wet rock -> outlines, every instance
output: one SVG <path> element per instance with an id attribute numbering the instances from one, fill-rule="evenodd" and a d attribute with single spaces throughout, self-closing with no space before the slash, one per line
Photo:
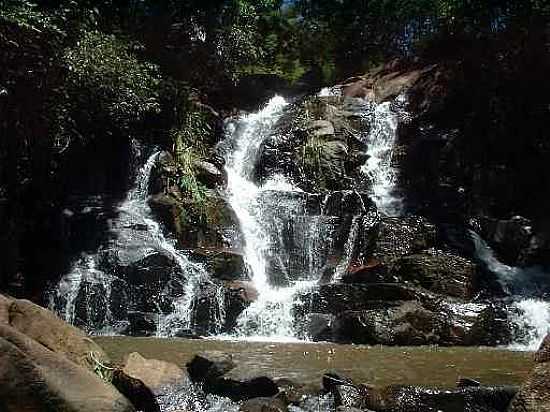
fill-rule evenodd
<path id="1" fill-rule="evenodd" d="M 240 407 L 239 412 L 288 412 L 288 407 L 284 401 L 278 398 L 256 398 L 245 401 Z"/>
<path id="2" fill-rule="evenodd" d="M 143 336 L 152 336 L 156 331 L 157 327 L 158 313 L 151 313 L 136 311 L 127 311 L 128 326 L 124 330 L 124 334 L 130 336 L 134 336 L 138 337 Z"/>
<path id="3" fill-rule="evenodd" d="M 337 314 L 346 311 L 358 311 L 398 305 L 404 301 L 417 301 L 429 294 L 420 290 L 403 284 L 387 283 L 374 283 L 372 284 L 334 284 L 322 285 L 317 289 L 310 292 L 302 293 L 299 298 L 300 306 L 309 313 L 313 312 L 329 314 Z"/>
<path id="4" fill-rule="evenodd" d="M 304 335 L 314 341 L 328 341 L 332 339 L 332 324 L 334 319 L 333 315 L 317 313 L 310 313 L 305 316 L 304 322 L 302 322 L 304 329 Z"/>
<path id="5" fill-rule="evenodd" d="M 274 380 L 279 389 L 279 394 L 277 397 L 284 400 L 286 404 L 295 405 L 297 406 L 302 404 L 303 400 L 310 394 L 305 386 L 289 379 L 283 378 Z"/>
<path id="6" fill-rule="evenodd" d="M 229 330 L 233 329 L 237 322 L 238 317 L 250 304 L 256 300 L 258 296 L 258 292 L 255 288 L 252 282 L 236 281 L 226 282 L 227 290 L 225 296 L 225 301 L 226 321 L 225 328 Z"/>
<path id="7" fill-rule="evenodd" d="M 160 151 L 157 156 L 149 179 L 148 186 L 150 195 L 163 194 L 167 194 L 173 192 L 173 190 L 177 190 L 172 177 L 177 174 L 177 167 L 174 158 L 170 152 L 166 151 Z"/>
<path id="8" fill-rule="evenodd" d="M 227 397 L 234 401 L 240 401 L 257 398 L 262 398 L 273 397 L 279 393 L 279 389 L 276 383 L 271 378 L 265 377 L 258 377 L 243 381 L 225 378 L 209 379 L 204 382 L 203 389 L 205 392 L 221 396 Z"/>
<path id="9" fill-rule="evenodd" d="M 225 173 L 213 164 L 209 162 L 205 161 L 198 161 L 193 164 L 197 172 L 197 179 L 208 187 L 210 188 L 214 188 L 217 186 L 224 186 L 227 181 L 227 177 Z"/>
<path id="10" fill-rule="evenodd" d="M 228 292 L 224 284 L 220 282 L 214 282 L 208 279 L 204 279 L 200 284 L 196 286 L 191 304 L 191 323 L 194 332 L 202 336 L 206 336 L 221 333 L 227 329 L 226 325 L 234 324 L 236 317 L 239 313 L 233 311 L 227 313 L 225 298 Z"/>
<path id="11" fill-rule="evenodd" d="M 220 280 L 226 280 L 230 281 L 248 279 L 248 271 L 242 254 L 226 249 L 211 249 L 197 248 L 195 249 L 190 249 L 186 251 L 191 259 L 196 262 L 203 263 L 206 267 L 208 272 L 211 276 Z"/>
<path id="12" fill-rule="evenodd" d="M 449 326 L 441 314 L 435 313 L 425 308 L 418 302 L 405 302 L 399 306 L 361 311 L 348 311 L 338 314 L 335 318 L 333 326 L 333 339 L 338 342 L 372 344 L 397 345 L 421 345 L 441 343 L 448 332 Z"/>
<path id="13" fill-rule="evenodd" d="M 9 412 L 51 410 L 53 404 L 56 410 L 71 412 L 131 412 L 136 411 L 128 400 L 111 385 L 104 382 L 95 374 L 64 356 L 62 346 L 59 353 L 49 350 L 45 343 L 34 340 L 6 324 L 0 326 L 0 397 L 4 411 Z M 43 323 L 42 328 L 47 337 L 36 336 L 44 342 L 52 342 L 59 350 L 59 341 L 56 345 L 57 339 L 51 340 L 51 333 Z M 69 350 L 66 354 L 74 357 L 75 353 Z"/>
<path id="14" fill-rule="evenodd" d="M 210 351 L 197 354 L 187 365 L 187 370 L 192 381 L 199 383 L 220 378 L 228 372 L 235 368 L 236 365 L 233 363 L 231 355 L 222 352 L 214 351 Z"/>
<path id="15" fill-rule="evenodd" d="M 185 386 L 190 382 L 186 372 L 173 363 L 154 359 L 147 359 L 136 352 L 132 352 L 125 359 L 123 371 L 126 375 L 141 381 L 157 396 L 167 393 L 174 390 L 179 387 Z"/>
<path id="16" fill-rule="evenodd" d="M 317 120 L 309 123 L 308 125 L 308 129 L 313 135 L 318 137 L 327 136 L 331 136 L 335 134 L 334 126 L 330 121 L 326 120 Z"/>
<path id="17" fill-rule="evenodd" d="M 550 250 L 550 243 L 544 233 L 537 229 L 532 221 L 522 216 L 514 216 L 509 219 L 496 219 L 488 217 L 484 217 L 477 219 L 481 235 L 490 245 L 494 249 L 500 260 L 509 265 L 516 266 L 522 266 L 547 263 L 547 259 L 541 257 L 547 255 Z"/>
<path id="18" fill-rule="evenodd" d="M 120 369 L 116 369 L 113 373 L 112 382 L 113 386 L 115 386 L 119 392 L 127 398 L 137 410 L 144 412 L 160 412 L 160 407 L 152 391 L 139 379 L 129 376 Z"/>
<path id="19" fill-rule="evenodd" d="M 182 224 L 182 218 L 185 212 L 181 200 L 183 195 L 179 194 L 175 195 L 173 190 L 171 194 L 160 193 L 150 196 L 148 200 L 148 204 L 155 215 L 167 228 L 170 231 L 174 233 L 181 233 L 183 229 Z"/>
<path id="20" fill-rule="evenodd" d="M 365 406 L 380 412 L 411 412 L 430 411 L 453 412 L 504 412 L 517 390 L 515 387 L 472 387 L 449 390 L 409 386 L 391 385 L 384 388 L 378 388 L 371 386 L 362 386 Z"/>
<path id="21" fill-rule="evenodd" d="M 440 302 L 429 299 L 423 303 L 415 300 L 411 301 L 380 302 L 374 301 L 363 302 L 363 309 L 345 310 L 330 315 L 330 324 L 320 323 L 318 339 L 313 335 L 309 336 L 314 340 L 326 340 L 344 343 L 398 345 L 410 346 L 436 344 L 450 346 L 491 346 L 507 344 L 511 342 L 514 327 L 508 317 L 505 306 L 493 304 L 464 304 Z M 307 327 L 311 314 L 300 318 L 301 324 Z M 314 314 L 313 320 L 320 315 Z"/>
<path id="22" fill-rule="evenodd" d="M 376 259 L 370 259 L 365 264 L 352 266 L 348 270 L 341 279 L 343 283 L 391 283 L 398 282 L 399 278 L 390 272 L 386 266 Z"/>
<path id="23" fill-rule="evenodd" d="M 550 411 L 550 333 L 545 338 L 535 356 L 535 360 L 536 364 L 510 405 L 508 412 L 543 412 Z"/>
<path id="24" fill-rule="evenodd" d="M 441 302 L 435 310 L 439 311 L 446 316 L 451 326 L 447 344 L 453 345 L 492 346 L 510 344 L 514 335 L 515 326 L 510 319 L 509 312 L 509 308 L 502 304 L 497 302 L 491 303 L 469 303 Z"/>
<path id="25" fill-rule="evenodd" d="M 477 269 L 475 264 L 464 258 L 450 253 L 432 249 L 420 253 L 399 258 L 394 264 L 392 268 L 392 273 L 404 281 L 423 287 L 433 292 L 455 297 L 466 299 L 471 299 L 474 295 L 477 289 L 476 284 Z"/>
<path id="26" fill-rule="evenodd" d="M 363 402 L 363 395 L 351 379 L 338 373 L 333 371 L 324 374 L 322 378 L 322 386 L 324 391 L 333 394 L 335 405 L 337 407 L 361 407 Z"/>
<path id="27" fill-rule="evenodd" d="M 385 264 L 391 263 L 396 258 L 412 254 L 435 246 L 436 238 L 436 227 L 423 217 L 410 216 L 408 217 L 383 217 L 380 222 L 378 235 L 373 250 L 365 250 L 364 254 L 372 257 Z"/>

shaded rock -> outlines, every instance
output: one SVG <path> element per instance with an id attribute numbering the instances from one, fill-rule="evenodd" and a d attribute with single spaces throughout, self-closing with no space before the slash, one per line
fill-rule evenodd
<path id="1" fill-rule="evenodd" d="M 235 364 L 233 363 L 231 355 L 222 352 L 214 351 L 210 351 L 197 354 L 187 365 L 187 370 L 192 381 L 199 383 L 209 380 L 213 380 L 221 377 L 231 370 L 235 368 Z"/>
<path id="2" fill-rule="evenodd" d="M 145 412 L 160 412 L 160 407 L 151 389 L 144 384 L 140 379 L 137 379 L 126 374 L 121 369 L 116 369 L 113 373 L 112 382 L 113 386 L 133 404 L 136 409 Z"/>
<path id="3" fill-rule="evenodd" d="M 508 412 L 545 412 L 550 411 L 550 334 L 545 337 L 535 356 L 535 360 L 536 364 L 510 405 Z"/>
<path id="4" fill-rule="evenodd" d="M 466 259 L 450 253 L 432 249 L 430 249 L 424 252 L 399 258 L 392 268 L 392 273 L 403 280 L 425 288 L 434 292 L 450 296 L 466 299 L 471 299 L 474 295 L 477 289 L 476 284 L 477 269 L 475 264 Z"/>
<path id="5" fill-rule="evenodd" d="M 332 324 L 334 319 L 333 315 L 317 313 L 308 313 L 302 323 L 304 329 L 303 334 L 307 337 L 314 341 L 328 341 L 332 339 Z"/>
<path id="6" fill-rule="evenodd" d="M 278 398 L 256 398 L 245 401 L 240 407 L 239 412 L 284 412 L 288 411 L 288 407 L 284 401 Z"/>
<path id="7" fill-rule="evenodd" d="M 258 296 L 258 292 L 255 288 L 252 282 L 242 281 L 232 281 L 226 283 L 225 303 L 226 319 L 225 329 L 230 330 L 236 325 L 238 317 L 250 304 L 256 300 Z"/>
<path id="8" fill-rule="evenodd" d="M 409 386 L 391 385 L 381 389 L 371 386 L 362 386 L 364 397 L 364 406 L 380 412 L 418 412 L 423 411 L 458 412 L 500 412 L 505 411 L 512 398 L 517 391 L 516 387 L 472 387 L 449 390 Z"/>
<path id="9" fill-rule="evenodd" d="M 279 389 L 279 394 L 277 397 L 284 400 L 286 404 L 296 405 L 300 405 L 302 402 L 309 394 L 305 385 L 300 384 L 293 381 L 285 378 L 277 379 L 275 381 Z"/>
<path id="10" fill-rule="evenodd" d="M 323 375 L 322 380 L 322 386 L 324 391 L 333 394 L 335 405 L 337 407 L 343 406 L 344 407 L 361 407 L 363 402 L 363 396 L 358 388 L 351 379 L 336 372 L 328 372 Z"/>
<path id="11" fill-rule="evenodd" d="M 352 265 L 342 277 L 341 281 L 344 283 L 391 283 L 398 282 L 399 278 L 389 271 L 387 266 L 384 265 L 379 261 L 375 259 L 370 259 L 364 264 Z"/>
<path id="12" fill-rule="evenodd" d="M 62 355 L 76 364 L 92 370 L 92 366 L 89 362 L 89 354 L 93 352 L 96 358 L 103 363 L 108 363 L 109 359 L 105 352 L 85 334 L 80 330 L 64 322 L 51 312 L 27 300 L 13 300 L 9 308 L 9 325 L 21 333 L 52 351 Z"/>
<path id="13" fill-rule="evenodd" d="M 536 227 L 532 221 L 522 216 L 514 216 L 509 219 L 498 219 L 487 217 L 476 219 L 479 227 L 481 236 L 486 240 L 495 251 L 501 261 L 513 266 L 522 266 L 542 264 L 546 264 L 549 262 L 544 258 L 550 251 L 550 238 L 547 231 L 543 231 Z"/>
<path id="14" fill-rule="evenodd" d="M 372 99 L 374 96 L 371 86 L 367 80 L 363 79 L 357 79 L 351 83 L 345 84 L 343 88 L 342 93 L 344 97 L 355 98 L 367 98 Z"/>
<path id="15" fill-rule="evenodd" d="M 509 308 L 502 304 L 497 302 L 489 303 L 468 303 L 442 302 L 435 310 L 439 311 L 446 316 L 451 326 L 448 344 L 465 345 L 478 345 L 490 346 L 510 344 L 512 340 L 513 333 L 515 326 L 509 317 Z"/>
<path id="16" fill-rule="evenodd" d="M 435 313 L 425 308 L 418 302 L 406 302 L 398 306 L 360 311 L 347 311 L 336 315 L 333 326 L 333 340 L 340 342 L 348 342 L 368 344 L 401 345 L 421 345 L 441 343 L 448 332 L 449 326 L 441 314 Z"/>
<path id="17" fill-rule="evenodd" d="M 239 305 L 236 305 L 236 300 L 226 302 L 224 297 L 232 297 L 230 293 L 223 282 L 214 281 L 204 278 L 195 288 L 191 305 L 191 324 L 194 332 L 201 336 L 215 335 L 223 332 L 227 330 L 227 325 L 233 325 L 239 313 Z M 228 307 L 231 311 L 227 311 Z"/>
<path id="18" fill-rule="evenodd" d="M 334 126 L 330 121 L 326 120 L 316 120 L 308 123 L 308 129 L 313 135 L 318 137 L 325 136 L 331 136 L 335 134 Z"/>
<path id="19" fill-rule="evenodd" d="M 182 196 L 178 193 L 178 195 L 162 193 L 158 193 L 149 197 L 148 203 L 155 216 L 166 226 L 168 230 L 174 233 L 181 233 L 183 229 L 182 224 L 182 217 L 184 213 L 184 209 L 181 200 Z"/>
<path id="20" fill-rule="evenodd" d="M 247 268 L 242 254 L 226 249 L 213 249 L 198 248 L 194 249 L 188 249 L 187 252 L 193 261 L 204 263 L 210 275 L 215 278 L 222 280 L 242 280 L 248 278 Z"/>
<path id="21" fill-rule="evenodd" d="M 111 385 L 106 383 L 93 373 L 66 358 L 62 354 L 51 351 L 43 344 L 39 343 L 11 327 L 4 325 L 0 325 L 0 398 L 5 412 L 34 411 L 59 410 L 70 412 L 131 412 L 136 411 L 130 402 Z"/>
<path id="22" fill-rule="evenodd" d="M 262 398 L 273 397 L 279 393 L 279 389 L 276 383 L 271 378 L 265 377 L 258 377 L 248 380 L 241 381 L 237 380 L 224 378 L 210 379 L 206 380 L 203 386 L 205 392 L 221 396 L 227 397 L 234 401 L 241 401 L 256 398 Z"/>
<path id="23" fill-rule="evenodd" d="M 323 330 L 323 338 L 338 342 L 349 343 L 395 345 L 425 345 L 434 344 L 454 346 L 493 346 L 511 343 L 513 326 L 508 317 L 505 307 L 491 304 L 476 304 L 438 303 L 428 299 L 424 304 L 418 301 L 370 302 L 371 307 L 367 309 L 343 311 L 335 314 L 330 325 Z"/>
<path id="24" fill-rule="evenodd" d="M 127 375 L 143 382 L 156 396 L 174 390 L 174 387 L 179 387 L 187 385 L 189 380 L 185 371 L 180 368 L 175 364 L 155 359 L 147 359 L 136 352 L 131 352 L 125 359 L 123 372 Z"/>
<path id="25" fill-rule="evenodd" d="M 12 303 L 13 303 L 13 299 L 9 298 L 6 296 L 0 294 L 0 324 L 9 324 L 9 309 Z"/>
<path id="26" fill-rule="evenodd" d="M 208 187 L 213 188 L 217 186 L 224 186 L 227 181 L 227 177 L 225 173 L 213 164 L 209 162 L 205 161 L 198 161 L 194 163 L 197 174 L 197 179 Z"/>
<path id="27" fill-rule="evenodd" d="M 129 324 L 124 330 L 124 334 L 131 336 L 150 336 L 154 334 L 157 328 L 158 313 L 144 312 L 135 311 L 127 312 L 127 316 Z"/>
<path id="28" fill-rule="evenodd" d="M 375 283 L 373 284 L 334 284 L 322 285 L 318 289 L 308 292 L 302 293 L 299 297 L 300 306 L 309 313 L 313 312 L 322 313 L 337 314 L 346 311 L 352 311 L 374 309 L 382 307 L 399 305 L 402 301 L 416 301 L 429 294 L 420 290 L 406 285 L 393 283 Z"/>

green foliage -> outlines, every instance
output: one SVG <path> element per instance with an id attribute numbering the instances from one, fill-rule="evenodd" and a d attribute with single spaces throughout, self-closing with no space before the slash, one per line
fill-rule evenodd
<path id="1" fill-rule="evenodd" d="M 157 89 L 160 81 L 156 66 L 150 63 L 139 61 L 131 51 L 132 45 L 112 35 L 108 35 L 95 31 L 84 33 L 75 46 L 66 50 L 63 56 L 63 61 L 69 72 L 69 80 L 78 97 L 100 106 L 103 113 L 111 123 L 123 129 L 128 129 L 131 123 L 142 120 L 146 114 L 158 112 L 159 108 L 158 94 Z M 78 91 L 85 91 L 86 95 L 81 95 Z"/>

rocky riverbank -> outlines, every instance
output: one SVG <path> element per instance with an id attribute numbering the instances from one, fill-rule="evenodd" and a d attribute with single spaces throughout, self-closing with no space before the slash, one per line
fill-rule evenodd
<path id="1" fill-rule="evenodd" d="M 211 342 L 222 349 L 197 353 L 201 345 L 199 341 L 186 352 L 181 352 L 186 341 L 159 341 L 158 345 L 138 338 L 105 338 L 97 340 L 106 350 L 77 329 L 63 322 L 50 312 L 27 301 L 0 296 L 0 342 L 2 346 L 0 374 L 0 404 L 6 412 L 55 410 L 80 411 L 254 411 L 412 411 L 439 410 L 444 412 L 465 411 L 542 411 L 549 407 L 544 389 L 550 379 L 545 368 L 547 339 L 535 357 L 536 366 L 517 395 L 517 385 L 525 376 L 530 363 L 522 354 L 482 351 L 458 354 L 454 362 L 466 356 L 466 363 L 458 366 L 461 371 L 449 369 L 440 382 L 430 381 L 423 368 L 437 368 L 436 362 L 453 362 L 452 351 L 445 355 L 444 349 L 426 349 L 425 361 L 421 360 L 422 352 L 411 349 L 384 353 L 383 349 L 296 345 L 296 356 L 302 349 L 302 361 L 291 360 L 286 366 L 286 372 L 269 367 L 262 372 L 262 360 L 256 356 L 266 356 L 270 345 L 237 357 L 235 343 L 227 342 L 228 352 L 223 350 L 223 342 Z M 337 359 L 349 351 L 355 351 L 353 380 L 345 373 L 320 368 L 315 371 L 316 379 L 306 378 L 300 370 L 300 362 L 309 369 L 307 358 L 310 350 L 334 359 L 331 370 L 346 366 Z M 402 375 L 404 369 L 398 366 L 393 376 L 386 372 L 393 362 L 412 363 L 419 380 Z M 138 349 L 169 357 L 170 361 L 144 357 L 133 349 Z M 510 370 L 503 369 L 500 377 L 489 363 L 491 358 L 501 368 L 505 368 L 510 357 Z M 358 376 L 361 361 L 369 368 L 371 379 Z M 450 389 L 454 380 L 458 380 L 458 387 Z M 280 362 L 276 355 L 270 355 L 274 362 Z M 246 366 L 246 362 L 252 362 L 256 367 Z M 511 409 L 507 409 L 513 397 Z M 425 386 L 416 386 L 423 381 Z"/>

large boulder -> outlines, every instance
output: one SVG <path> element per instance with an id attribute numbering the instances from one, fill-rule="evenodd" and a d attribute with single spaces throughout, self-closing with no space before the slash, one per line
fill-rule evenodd
<path id="1" fill-rule="evenodd" d="M 9 321 L 9 326 L 52 351 L 64 356 L 69 360 L 82 367 L 93 369 L 93 365 L 90 361 L 91 353 L 95 359 L 107 364 L 109 360 L 105 352 L 85 334 L 80 330 L 64 322 L 51 312 L 29 301 L 14 299 L 8 307 Z M 6 308 L 6 298 L 0 298 L 4 300 L 4 305 L 0 299 L 0 314 L 2 307 Z"/>
<path id="2" fill-rule="evenodd" d="M 242 403 L 239 410 L 241 412 L 287 412 L 288 408 L 287 404 L 282 400 L 276 397 L 277 398 L 262 397 L 264 398 L 256 398 L 248 400 Z"/>
<path id="3" fill-rule="evenodd" d="M 346 311 L 336 315 L 332 327 L 333 339 L 337 342 L 371 344 L 396 345 L 407 345 L 405 346 L 436 344 L 443 343 L 449 333 L 450 326 L 442 314 L 425 308 L 418 301 L 405 302 L 398 306 L 359 311 Z"/>
<path id="4" fill-rule="evenodd" d="M 133 352 L 126 356 L 123 372 L 133 378 L 140 380 L 157 396 L 173 390 L 180 387 L 185 386 L 190 382 L 185 371 L 173 363 L 154 359 L 146 359 L 137 352 Z"/>
<path id="5" fill-rule="evenodd" d="M 368 385 L 361 385 L 363 397 L 363 406 L 379 412 L 411 412 L 428 411 L 451 412 L 504 412 L 517 391 L 516 387 L 467 387 L 450 390 L 402 385 L 392 385 L 382 388 L 378 388 Z"/>
<path id="6" fill-rule="evenodd" d="M 242 253 L 238 253 L 233 250 L 222 248 L 196 248 L 186 250 L 186 252 L 192 260 L 204 264 L 211 276 L 217 279 L 230 281 L 235 280 L 244 280 L 248 279 L 248 271 Z"/>
<path id="7" fill-rule="evenodd" d="M 447 252 L 434 249 L 430 249 L 419 253 L 403 257 L 397 260 L 393 266 L 392 273 L 397 276 L 402 280 L 427 289 L 434 292 L 449 296 L 466 299 L 471 299 L 474 295 L 477 289 L 476 284 L 476 280 L 477 269 L 475 264 L 466 259 Z"/>
<path id="8" fill-rule="evenodd" d="M 550 411 L 550 333 L 545 338 L 535 356 L 535 366 L 515 397 L 514 398 L 507 412 L 546 412 Z"/>
<path id="9" fill-rule="evenodd" d="M 0 328 L 0 404 L 5 412 L 60 410 L 71 412 L 131 412 L 136 411 L 131 403 L 111 385 L 105 382 L 92 372 L 65 357 L 63 353 L 57 353 L 49 349 L 47 345 L 32 339 L 12 327 L 2 324 Z M 65 349 L 57 340 L 39 336 L 43 342 L 52 342 L 56 348 Z M 66 353 L 77 361 L 82 361 L 73 348 Z M 42 325 L 45 330 L 49 329 L 47 323 Z M 70 335 L 65 334 L 66 338 L 70 339 Z M 32 333 L 33 327 L 27 330 Z"/>
<path id="10" fill-rule="evenodd" d="M 364 250 L 363 253 L 367 256 L 371 256 L 381 263 L 389 264 L 400 257 L 416 253 L 435 246 L 437 234 L 436 227 L 425 218 L 416 216 L 408 216 L 406 217 L 383 217 L 379 225 L 379 229 L 375 244 L 372 250 Z"/>
<path id="11" fill-rule="evenodd" d="M 194 383 L 203 383 L 209 380 L 214 380 L 221 377 L 236 367 L 233 361 L 231 355 L 217 351 L 210 351 L 197 354 L 186 366 L 190 377 Z"/>

